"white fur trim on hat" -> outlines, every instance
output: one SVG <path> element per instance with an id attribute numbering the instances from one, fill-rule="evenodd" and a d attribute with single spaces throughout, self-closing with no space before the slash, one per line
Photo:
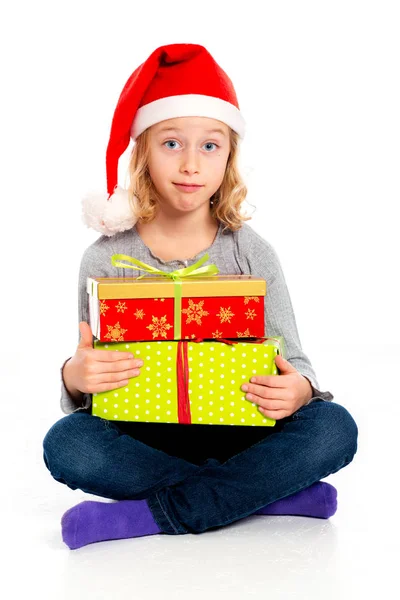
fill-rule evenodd
<path id="1" fill-rule="evenodd" d="M 191 94 L 186 95 L 181 95 L 171 96 L 159 99 L 145 105 L 138 110 L 131 128 L 131 136 L 134 141 L 145 129 L 151 126 L 162 121 L 173 118 L 191 116 L 206 117 L 221 121 L 231 127 L 243 139 L 245 132 L 245 122 L 238 108 L 231 103 L 216 97 L 203 95 Z"/>
<path id="2" fill-rule="evenodd" d="M 137 218 L 130 206 L 128 192 L 124 189 L 120 187 L 116 188 L 108 200 L 108 194 L 99 194 L 91 193 L 82 199 L 82 214 L 83 222 L 89 227 L 105 235 L 110 237 L 117 233 L 130 229 L 136 224 Z"/>

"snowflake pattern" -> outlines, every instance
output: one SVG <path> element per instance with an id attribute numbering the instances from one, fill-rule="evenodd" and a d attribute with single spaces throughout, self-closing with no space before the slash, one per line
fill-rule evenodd
<path id="1" fill-rule="evenodd" d="M 259 301 L 259 297 L 257 296 L 253 297 L 244 297 L 244 304 L 248 304 L 251 300 L 253 300 L 258 303 Z"/>
<path id="2" fill-rule="evenodd" d="M 153 332 L 153 339 L 160 336 L 166 338 L 167 336 L 167 330 L 171 329 L 173 325 L 166 323 L 166 314 L 162 317 L 152 316 L 152 324 L 147 326 L 147 330 L 148 329 Z"/>
<path id="3" fill-rule="evenodd" d="M 186 309 L 182 309 L 182 313 L 187 315 L 186 325 L 194 321 L 199 325 L 202 325 L 202 317 L 209 315 L 208 311 L 203 311 L 204 299 L 197 304 L 192 301 L 194 300 L 189 299 L 189 307 Z"/>
<path id="4" fill-rule="evenodd" d="M 127 311 L 127 307 L 125 302 L 121 302 L 121 300 L 116 306 L 117 312 L 122 312 L 123 314 L 126 309 Z"/>
<path id="5" fill-rule="evenodd" d="M 221 323 L 226 322 L 230 323 L 231 322 L 230 319 L 235 315 L 233 314 L 235 313 L 231 312 L 230 307 L 226 308 L 220 307 L 220 311 L 217 315 L 219 318 L 220 316 L 220 321 Z"/>
<path id="6" fill-rule="evenodd" d="M 185 339 L 192 339 L 196 338 L 196 334 L 191 334 L 191 336 L 185 336 Z"/>
<path id="7" fill-rule="evenodd" d="M 256 311 L 253 309 L 248 309 L 246 313 L 245 312 L 246 318 L 246 319 L 250 319 L 253 320 L 256 316 Z"/>
<path id="8" fill-rule="evenodd" d="M 137 318 L 135 319 L 140 319 L 142 320 L 144 318 L 145 314 L 143 309 L 137 309 L 134 315 Z"/>
<path id="9" fill-rule="evenodd" d="M 216 331 L 212 333 L 213 338 L 219 338 L 223 337 L 223 333 L 218 331 L 217 329 Z"/>
<path id="10" fill-rule="evenodd" d="M 161 299 L 157 298 L 154 298 L 154 301 L 156 301 L 160 300 L 160 302 L 164 302 L 165 300 L 165 298 L 159 298 Z"/>
<path id="11" fill-rule="evenodd" d="M 253 337 L 250 333 L 249 329 L 248 328 L 242 333 L 237 331 L 237 336 L 238 338 L 247 337 Z"/>
<path id="12" fill-rule="evenodd" d="M 106 316 L 106 312 L 110 307 L 104 302 L 106 301 L 101 300 L 100 303 L 100 314 L 104 316 L 105 314 Z"/>
<path id="13" fill-rule="evenodd" d="M 108 332 L 104 337 L 109 340 L 113 342 L 125 341 L 124 340 L 123 334 L 127 332 L 127 329 L 122 329 L 119 322 L 118 322 L 113 326 L 107 325 Z"/>

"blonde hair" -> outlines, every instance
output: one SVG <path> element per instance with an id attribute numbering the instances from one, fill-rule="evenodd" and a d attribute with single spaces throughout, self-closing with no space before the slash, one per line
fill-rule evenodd
<path id="1" fill-rule="evenodd" d="M 230 128 L 230 151 L 223 180 L 219 188 L 211 198 L 211 215 L 231 231 L 236 231 L 241 228 L 243 222 L 253 217 L 240 214 L 240 208 L 247 195 L 247 188 L 240 175 L 238 167 L 239 137 L 237 133 Z M 136 197 L 136 207 L 135 212 L 141 222 L 146 223 L 152 221 L 155 217 L 159 195 L 153 183 L 148 170 L 148 160 L 150 147 L 149 142 L 149 129 L 146 129 L 136 140 L 130 158 L 128 170 L 130 182 L 128 187 L 129 199 L 133 209 L 133 198 Z"/>

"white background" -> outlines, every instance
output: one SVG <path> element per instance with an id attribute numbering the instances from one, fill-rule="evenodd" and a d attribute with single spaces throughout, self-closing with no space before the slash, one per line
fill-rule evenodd
<path id="1" fill-rule="evenodd" d="M 399 4 L 394 1 L 309 1 L 186 2 L 14 1 L 0 9 L 1 101 L 0 122 L 1 232 L 1 367 L 3 434 L 1 438 L 4 514 L 8 516 L 7 544 L 16 551 L 9 555 L 13 585 L 41 586 L 42 597 L 62 597 L 51 587 L 62 575 L 68 582 L 78 577 L 81 586 L 68 590 L 77 597 L 104 597 L 79 570 L 79 559 L 60 542 L 59 522 L 62 512 L 83 498 L 52 480 L 41 460 L 41 442 L 50 425 L 63 416 L 59 408 L 59 366 L 74 351 L 78 340 L 77 281 L 81 254 L 98 236 L 81 222 L 81 197 L 90 190 L 105 191 L 105 153 L 114 108 L 127 77 L 160 45 L 172 43 L 199 43 L 205 46 L 233 81 L 248 130 L 241 148 L 242 172 L 250 193 L 245 208 L 253 214 L 252 226 L 274 246 L 280 258 L 292 300 L 303 348 L 312 361 L 322 390 L 331 390 L 337 402 L 346 406 L 359 424 L 359 451 L 353 464 L 329 479 L 341 492 L 337 523 L 342 536 L 337 559 L 358 557 L 359 578 L 351 596 L 341 590 L 342 598 L 362 597 L 361 586 L 388 580 L 393 540 L 389 510 L 397 510 L 397 501 L 391 497 L 397 470 L 397 424 L 399 415 L 399 223 L 400 95 L 399 72 Z M 101 543 L 85 549 L 100 566 L 109 547 L 114 563 L 120 551 L 135 558 L 152 538 L 114 544 Z M 292 562 L 283 571 L 295 590 L 297 557 L 288 549 Z M 371 527 L 369 519 L 381 513 L 384 504 L 388 521 Z M 229 548 L 246 534 L 233 529 L 225 541 Z M 315 573 L 315 564 L 306 561 L 303 595 L 312 593 L 307 586 L 307 568 Z M 172 571 L 166 570 L 167 588 L 176 599 Z M 367 583 L 362 574 L 370 559 L 373 576 Z M 161 541 L 178 552 L 182 539 Z M 235 589 L 249 590 L 250 573 Z M 124 184 L 126 157 L 121 158 L 120 183 Z M 315 595 L 326 594 L 324 577 Z M 342 565 L 343 582 L 353 574 Z M 214 539 L 209 536 L 203 552 L 209 552 Z M 29 567 L 29 577 L 21 579 L 17 574 Z M 152 597 L 144 585 L 140 598 Z M 249 533 L 262 544 L 259 530 Z M 305 553 L 299 535 L 297 551 Z M 224 580 L 215 587 L 221 597 Z M 355 526 L 354 515 L 363 515 Z"/>

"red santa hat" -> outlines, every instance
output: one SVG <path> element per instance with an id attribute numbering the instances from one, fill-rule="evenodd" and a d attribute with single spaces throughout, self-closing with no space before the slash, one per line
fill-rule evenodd
<path id="1" fill-rule="evenodd" d="M 172 44 L 159 47 L 131 75 L 123 88 L 114 113 L 106 155 L 107 193 L 101 198 L 97 195 L 89 195 L 83 201 L 83 217 L 86 225 L 109 236 L 133 227 L 137 220 L 134 209 L 130 206 L 127 191 L 118 186 L 118 160 L 127 148 L 131 139 L 135 140 L 144 130 L 157 123 L 168 119 L 189 116 L 207 117 L 222 121 L 238 133 L 240 138 L 244 137 L 245 125 L 232 82 L 227 75 L 203 46 L 195 44 Z"/>

